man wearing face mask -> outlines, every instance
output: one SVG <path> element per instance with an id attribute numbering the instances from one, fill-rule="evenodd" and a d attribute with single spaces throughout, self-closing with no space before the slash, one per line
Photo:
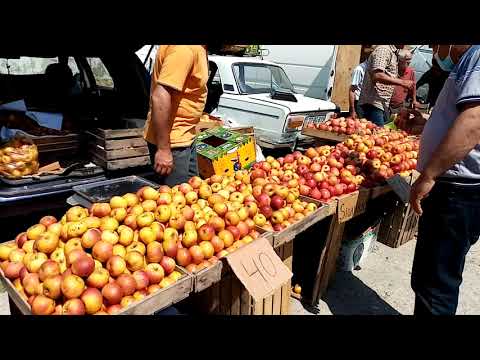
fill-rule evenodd
<path id="1" fill-rule="evenodd" d="M 457 309 L 459 292 L 466 256 L 471 246 L 478 240 L 480 233 L 480 45 L 434 45 L 433 49 L 435 58 L 441 69 L 450 73 L 438 98 L 434 109 L 423 130 L 417 169 L 422 173 L 411 189 L 410 202 L 414 210 L 421 215 L 412 273 L 412 287 L 416 295 L 414 315 L 454 315 Z M 416 118 L 422 115 L 412 110 Z"/>

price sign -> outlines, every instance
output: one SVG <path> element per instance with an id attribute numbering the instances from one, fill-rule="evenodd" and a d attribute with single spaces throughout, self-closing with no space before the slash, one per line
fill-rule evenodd
<path id="1" fill-rule="evenodd" d="M 265 238 L 260 238 L 255 241 L 241 248 L 227 256 L 227 261 L 235 274 L 255 300 L 258 301 L 272 294 L 293 276 L 292 272 L 286 267 Z"/>
<path id="2" fill-rule="evenodd" d="M 342 223 L 351 219 L 354 215 L 357 202 L 358 198 L 358 191 L 357 191 L 344 196 L 341 196 L 338 200 L 337 214 L 339 223 Z"/>
<path id="3" fill-rule="evenodd" d="M 411 187 L 416 179 L 418 178 L 419 174 L 418 172 L 414 171 L 410 177 L 406 179 L 398 174 L 386 180 L 387 182 L 403 203 L 407 204 L 409 202 Z"/>

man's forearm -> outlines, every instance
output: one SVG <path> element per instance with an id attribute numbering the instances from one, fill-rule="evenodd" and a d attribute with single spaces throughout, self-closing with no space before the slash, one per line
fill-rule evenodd
<path id="1" fill-rule="evenodd" d="M 480 104 L 478 105 L 469 107 L 460 114 L 452 127 L 448 132 L 445 138 L 432 155 L 431 159 L 425 168 L 422 175 L 427 178 L 434 179 L 442 174 L 458 162 L 464 159 L 467 155 L 476 145 L 480 143 Z"/>
<path id="2" fill-rule="evenodd" d="M 375 82 L 379 82 L 386 85 L 394 85 L 403 86 L 402 80 L 390 76 L 382 72 L 376 72 L 373 76 L 373 81 Z"/>
<path id="3" fill-rule="evenodd" d="M 353 90 L 351 89 L 350 88 L 349 97 L 349 103 L 350 109 L 349 107 L 350 112 L 355 111 L 356 111 L 355 106 L 355 94 Z"/>
<path id="4" fill-rule="evenodd" d="M 159 149 L 170 149 L 170 133 L 172 128 L 171 109 L 171 97 L 169 92 L 163 87 L 160 85 L 156 87 L 152 96 L 152 121 L 155 128 L 156 144 Z"/>

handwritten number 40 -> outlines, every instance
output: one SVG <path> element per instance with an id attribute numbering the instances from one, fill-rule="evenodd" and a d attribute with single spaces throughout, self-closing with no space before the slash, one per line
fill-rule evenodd
<path id="1" fill-rule="evenodd" d="M 253 277 L 257 273 L 263 278 L 266 283 L 269 283 L 268 277 L 273 279 L 277 275 L 277 271 L 273 262 L 270 258 L 269 255 L 263 252 L 260 252 L 251 258 L 253 266 L 249 266 L 250 270 L 245 265 L 242 261 L 242 265 L 246 273 L 249 277 Z"/>

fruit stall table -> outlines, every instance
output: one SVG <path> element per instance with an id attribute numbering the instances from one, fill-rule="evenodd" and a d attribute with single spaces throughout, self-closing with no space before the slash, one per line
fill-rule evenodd
<path id="1" fill-rule="evenodd" d="M 221 280 L 198 294 L 192 294 L 188 306 L 196 312 L 223 315 L 287 315 L 292 287 L 291 280 L 287 281 L 275 290 L 273 294 L 268 296 L 261 300 L 256 301 L 231 269 L 226 259 L 222 257 L 222 269 Z M 318 209 L 304 219 L 279 232 L 263 232 L 260 238 L 266 238 L 286 267 L 291 271 L 293 270 L 293 257 L 294 241 L 297 236 L 312 226 L 336 213 L 338 205 L 335 199 L 325 205 L 314 199 L 303 197 L 308 202 L 314 203 L 319 205 Z"/>

